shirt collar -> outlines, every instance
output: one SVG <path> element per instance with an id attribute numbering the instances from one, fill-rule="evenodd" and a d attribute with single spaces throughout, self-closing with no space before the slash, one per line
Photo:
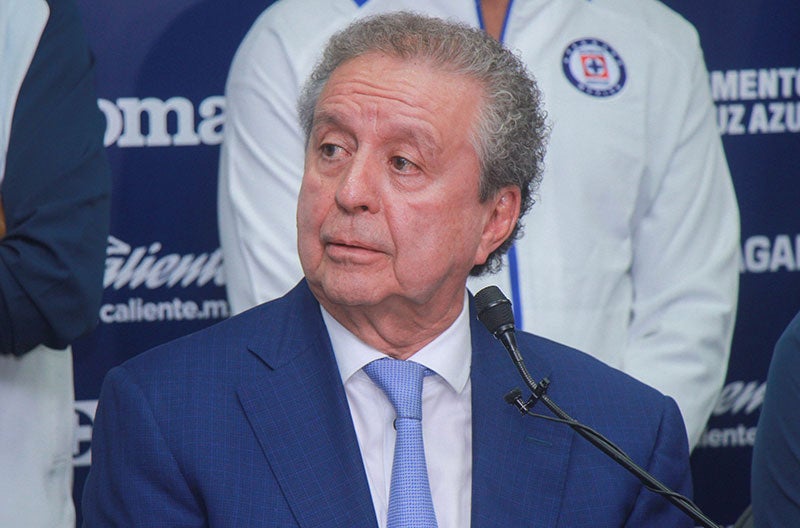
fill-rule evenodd
<path id="1" fill-rule="evenodd" d="M 471 362 L 471 334 L 469 320 L 469 308 L 468 295 L 465 289 L 463 305 L 461 312 L 454 322 L 441 334 L 411 357 L 413 361 L 422 364 L 442 377 L 458 394 L 464 389 L 469 377 Z M 372 361 L 385 357 L 385 354 L 366 344 L 337 321 L 320 304 L 320 309 L 330 338 L 342 381 L 346 383 L 353 374 Z"/>

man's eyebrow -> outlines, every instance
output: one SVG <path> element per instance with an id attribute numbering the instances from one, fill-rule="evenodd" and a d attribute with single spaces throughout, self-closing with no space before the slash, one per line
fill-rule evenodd
<path id="1" fill-rule="evenodd" d="M 316 112 L 315 111 L 312 122 L 312 130 L 318 129 L 319 127 L 327 125 L 338 127 L 344 126 L 343 121 L 336 113 L 325 110 L 320 110 Z"/>
<path id="2" fill-rule="evenodd" d="M 397 127 L 395 138 L 401 141 L 405 141 L 413 144 L 417 146 L 425 153 L 430 156 L 435 155 L 439 148 L 435 135 L 431 133 L 423 128 L 419 128 Z"/>
<path id="3" fill-rule="evenodd" d="M 435 156 L 439 149 L 438 134 L 424 126 L 413 126 L 401 123 L 392 124 L 391 140 L 396 141 L 405 141 L 416 145 L 430 156 Z M 314 113 L 312 124 L 312 133 L 324 127 L 331 127 L 348 131 L 347 119 L 337 112 L 326 109 L 321 109 Z"/>

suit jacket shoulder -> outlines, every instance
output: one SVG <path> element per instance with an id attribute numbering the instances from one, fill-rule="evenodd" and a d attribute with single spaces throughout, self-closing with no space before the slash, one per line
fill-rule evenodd
<path id="1" fill-rule="evenodd" d="M 619 526 L 693 526 L 691 519 L 661 497 L 646 490 L 636 478 L 566 425 L 541 418 L 520 415 L 517 409 L 504 401 L 505 394 L 514 387 L 522 387 L 525 399 L 529 393 L 503 347 L 475 321 L 472 326 L 473 360 L 471 379 L 473 391 L 473 526 L 557 526 L 562 527 Z M 674 401 L 648 386 L 584 353 L 537 336 L 520 332 L 516 337 L 528 370 L 535 380 L 549 379 L 548 396 L 573 418 L 595 429 L 620 447 L 638 464 L 674 491 L 690 497 L 691 491 L 688 444 L 682 419 Z M 554 417 L 542 402 L 532 408 L 536 414 Z"/>
<path id="2" fill-rule="evenodd" d="M 85 526 L 355 526 L 378 527 L 344 391 L 318 305 L 303 282 L 284 298 L 262 305 L 209 328 L 148 351 L 111 370 L 104 382 L 94 426 L 91 469 L 86 482 L 83 501 Z"/>

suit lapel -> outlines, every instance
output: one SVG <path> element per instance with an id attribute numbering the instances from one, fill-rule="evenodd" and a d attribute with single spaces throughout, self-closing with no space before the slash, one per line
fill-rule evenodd
<path id="1" fill-rule="evenodd" d="M 341 381 L 327 333 L 316 301 L 302 282 L 287 298 L 286 318 L 265 323 L 268 328 L 260 329 L 249 348 L 266 363 L 263 376 L 256 382 L 239 388 L 240 401 L 289 505 L 300 525 L 306 527 L 341 526 L 378 527 L 355 432 Z"/>
<path id="2" fill-rule="evenodd" d="M 565 425 L 521 415 L 517 409 L 504 401 L 504 395 L 516 386 L 522 389 L 526 399 L 529 392 L 503 347 L 477 320 L 471 307 L 472 325 L 472 369 L 471 373 L 473 429 L 472 524 L 474 528 L 486 526 L 519 526 L 552 527 L 557 525 L 562 493 L 565 485 L 572 438 L 571 430 Z M 523 351 L 529 368 L 535 379 L 550 375 L 549 366 L 532 351 Z M 543 404 L 537 403 L 535 409 L 538 413 L 549 414 Z"/>

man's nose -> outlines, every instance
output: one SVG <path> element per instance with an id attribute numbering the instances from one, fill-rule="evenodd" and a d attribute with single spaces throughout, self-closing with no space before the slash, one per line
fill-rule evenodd
<path id="1" fill-rule="evenodd" d="M 365 212 L 376 213 L 380 207 L 380 200 L 378 188 L 381 175 L 381 168 L 379 162 L 366 156 L 360 156 L 356 155 L 341 176 L 336 192 L 336 201 L 338 206 L 349 213 Z"/>

